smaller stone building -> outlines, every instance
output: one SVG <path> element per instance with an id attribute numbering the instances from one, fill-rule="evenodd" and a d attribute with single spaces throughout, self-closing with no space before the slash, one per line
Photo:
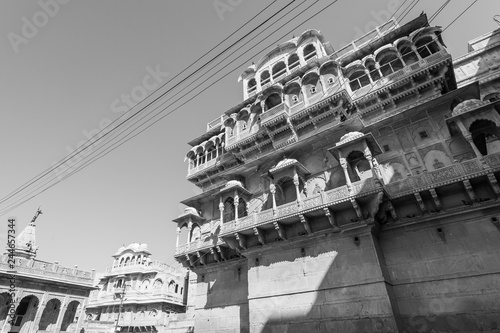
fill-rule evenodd
<path id="1" fill-rule="evenodd" d="M 151 255 L 146 244 L 133 243 L 126 247 L 121 247 L 114 256 L 113 266 L 106 269 L 97 286 L 98 290 L 92 292 L 87 308 L 85 332 L 113 332 L 115 326 L 119 332 L 166 332 L 173 314 L 185 312 L 185 306 L 187 294 L 187 271 L 179 267 L 173 267 L 164 263 L 151 260 Z"/>
<path id="2" fill-rule="evenodd" d="M 0 332 L 19 332 L 23 333 L 38 332 L 80 332 L 85 314 L 84 310 L 90 292 L 93 288 L 92 282 L 94 277 L 94 272 L 78 270 L 76 265 L 72 268 L 60 266 L 57 261 L 53 263 L 34 259 L 37 253 L 35 220 L 41 212 L 39 210 L 31 222 L 16 238 L 14 251 L 9 254 L 5 254 L 0 257 Z M 12 297 L 14 297 L 14 305 L 15 309 L 12 325 L 9 314 Z M 11 266 L 13 258 L 15 262 L 13 269 Z M 15 288 L 11 289 L 13 279 Z"/>

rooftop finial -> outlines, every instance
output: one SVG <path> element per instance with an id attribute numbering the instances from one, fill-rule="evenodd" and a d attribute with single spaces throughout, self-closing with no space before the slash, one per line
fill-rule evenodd
<path id="1" fill-rule="evenodd" d="M 35 222 L 39 215 L 43 213 L 42 212 L 40 208 L 40 206 L 39 206 L 33 218 L 30 223 L 30 225 L 34 226 L 35 224 Z"/>

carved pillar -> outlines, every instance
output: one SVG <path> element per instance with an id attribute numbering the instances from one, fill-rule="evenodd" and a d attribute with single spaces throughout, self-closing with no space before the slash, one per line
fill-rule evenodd
<path id="1" fill-rule="evenodd" d="M 368 69 L 365 69 L 364 71 L 369 80 L 372 85 L 373 83 L 373 81 L 371 77 L 370 72 Z"/>
<path id="2" fill-rule="evenodd" d="M 299 185 L 300 183 L 298 175 L 296 171 L 296 168 L 294 168 L 293 182 L 295 186 L 296 192 L 297 201 L 300 206 L 301 201 Z"/>
<path id="3" fill-rule="evenodd" d="M 78 318 L 78 319 L 75 332 L 80 332 L 81 328 L 82 328 L 85 316 L 85 310 L 87 303 L 88 299 L 84 299 L 82 304 L 81 302 L 79 306 L 78 305 L 77 314 L 79 311 Z"/>
<path id="4" fill-rule="evenodd" d="M 42 298 L 39 302 L 37 310 L 35 317 L 33 321 L 32 330 L 35 332 L 37 332 L 41 318 L 47 302 L 48 296 L 48 292 L 45 292 Z"/>
<path id="5" fill-rule="evenodd" d="M 369 148 L 367 146 L 364 150 L 364 157 L 368 160 L 372 174 L 372 175 L 374 179 L 378 179 L 378 174 L 375 172 L 374 167 L 372 154 Z"/>
<path id="6" fill-rule="evenodd" d="M 342 157 L 339 159 L 340 163 L 340 164 L 344 172 L 345 177 L 347 186 L 349 190 L 352 188 L 352 184 L 348 173 L 347 166 L 347 162 L 345 158 Z"/>
<path id="7" fill-rule="evenodd" d="M 461 119 L 457 119 L 456 122 L 461 132 L 464 137 L 469 143 L 475 154 L 478 158 L 482 159 L 483 156 L 474 143 L 472 137 L 470 133 L 467 129 L 463 123 Z"/>
<path id="8" fill-rule="evenodd" d="M 190 220 L 188 223 L 188 228 L 187 243 L 190 243 L 191 241 L 191 233 L 193 224 Z"/>
<path id="9" fill-rule="evenodd" d="M 272 182 L 270 185 L 270 190 L 272 197 L 272 205 L 273 213 L 276 213 L 277 210 L 276 203 L 275 195 L 276 191 L 276 187 Z"/>
<path id="10" fill-rule="evenodd" d="M 178 227 L 176 229 L 176 248 L 180 247 L 179 246 L 179 239 L 181 231 L 181 229 L 182 228 Z"/>
<path id="11" fill-rule="evenodd" d="M 224 210 L 224 205 L 222 199 L 222 197 L 220 197 L 219 209 L 220 211 L 220 223 L 222 226 L 223 222 Z"/>
<path id="12" fill-rule="evenodd" d="M 68 303 L 68 296 L 66 296 L 63 301 L 61 305 L 60 311 L 58 315 L 54 332 L 57 333 L 59 333 L 61 328 L 62 322 L 67 309 Z"/>
<path id="13" fill-rule="evenodd" d="M 416 54 L 416 55 L 419 61 L 423 59 L 422 58 L 419 53 L 416 46 L 412 45 L 411 46 L 412 51 Z"/>
<path id="14" fill-rule="evenodd" d="M 238 221 L 238 211 L 239 201 L 239 197 L 237 192 L 235 189 L 234 194 L 234 203 L 235 217 L 235 221 Z"/>

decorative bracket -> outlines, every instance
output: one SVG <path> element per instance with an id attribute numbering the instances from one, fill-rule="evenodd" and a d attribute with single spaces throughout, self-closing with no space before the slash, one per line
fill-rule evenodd
<path id="1" fill-rule="evenodd" d="M 395 222 L 396 221 L 399 219 L 395 210 L 394 206 L 393 206 L 391 201 L 388 201 L 388 208 L 390 212 L 391 216 Z"/>
<path id="2" fill-rule="evenodd" d="M 440 201 L 436 192 L 435 189 L 429 189 L 429 193 L 430 192 L 435 204 L 438 211 L 442 210 L 442 207 Z"/>
<path id="3" fill-rule="evenodd" d="M 422 198 L 419 192 L 415 192 L 414 195 L 416 199 L 423 214 L 427 213 L 427 210 L 424 203 L 423 202 Z"/>
<path id="4" fill-rule="evenodd" d="M 326 218 L 327 217 L 330 224 L 336 233 L 340 231 L 340 229 L 336 220 L 335 221 L 334 213 L 328 207 L 324 207 L 323 209 L 325 213 Z"/>
<path id="5" fill-rule="evenodd" d="M 287 240 L 284 228 L 283 227 L 280 223 L 276 222 L 273 222 L 274 226 L 278 233 L 279 237 L 283 240 Z"/>
<path id="6" fill-rule="evenodd" d="M 471 200 L 472 201 L 478 201 L 471 184 L 470 185 L 470 181 L 466 179 L 462 181 L 469 197 Z"/>
<path id="7" fill-rule="evenodd" d="M 246 240 L 245 236 L 239 233 L 235 233 L 236 240 L 239 242 L 239 246 L 243 249 L 246 250 L 247 248 Z"/>
<path id="8" fill-rule="evenodd" d="M 356 214 L 359 220 L 363 220 L 364 218 L 362 214 L 362 212 L 355 199 L 353 198 L 350 200 L 352 205 L 356 212 Z"/>
<path id="9" fill-rule="evenodd" d="M 261 230 L 255 227 L 253 229 L 254 233 L 257 237 L 259 242 L 263 245 L 265 245 L 265 241 L 264 232 Z"/>
<path id="10" fill-rule="evenodd" d="M 195 266 L 193 259 L 188 255 L 190 254 L 185 254 L 185 255 L 188 260 L 189 265 L 193 267 Z"/>
<path id="11" fill-rule="evenodd" d="M 301 222 L 303 225 L 308 234 L 312 234 L 312 232 L 309 219 L 305 216 L 301 214 L 300 217 Z"/>
<path id="12" fill-rule="evenodd" d="M 496 178 L 493 173 L 488 173 L 487 176 L 490 183 L 491 184 L 494 191 L 498 198 L 499 196 L 500 198 L 500 187 L 496 179 Z"/>
<path id="13" fill-rule="evenodd" d="M 214 256 L 214 260 L 217 262 L 218 262 L 222 261 L 220 260 L 220 256 L 216 249 L 212 247 L 211 249 L 210 247 L 210 253 Z"/>
<path id="14" fill-rule="evenodd" d="M 197 251 L 196 253 L 198 257 L 200 262 L 202 265 L 206 265 L 206 260 L 205 256 L 201 253 L 199 252 L 201 251 Z"/>
<path id="15" fill-rule="evenodd" d="M 224 252 L 224 249 L 219 246 L 216 246 L 217 251 L 220 255 L 220 258 L 224 261 L 228 260 L 227 259 Z"/>

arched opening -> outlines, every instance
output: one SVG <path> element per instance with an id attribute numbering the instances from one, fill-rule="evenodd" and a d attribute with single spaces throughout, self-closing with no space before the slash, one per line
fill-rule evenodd
<path id="1" fill-rule="evenodd" d="M 118 279 L 115 286 L 117 288 L 122 288 L 122 283 L 123 283 L 122 279 Z"/>
<path id="2" fill-rule="evenodd" d="M 122 267 L 124 263 L 124 258 L 121 258 L 120 263 L 120 265 L 118 266 Z"/>
<path id="3" fill-rule="evenodd" d="M 179 287 L 177 283 L 175 286 L 175 293 L 178 293 L 178 287 Z"/>
<path id="4" fill-rule="evenodd" d="M 380 79 L 381 77 L 379 70 L 376 67 L 376 63 L 374 59 L 367 59 L 365 63 L 366 70 L 367 68 L 371 79 L 373 83 L 374 82 Z"/>
<path id="5" fill-rule="evenodd" d="M 147 279 L 143 281 L 141 285 L 141 290 L 143 290 L 144 291 L 149 289 L 149 285 L 150 283 L 149 279 Z"/>
<path id="6" fill-rule="evenodd" d="M 254 133 L 257 132 L 260 127 L 258 121 L 259 119 L 258 114 L 259 116 L 262 112 L 262 108 L 260 104 L 261 103 L 255 103 L 251 108 L 251 114 L 249 123 L 250 129 L 249 128 L 250 133 Z"/>
<path id="7" fill-rule="evenodd" d="M 297 200 L 297 191 L 293 179 L 289 177 L 286 177 L 281 179 L 276 187 L 276 205 L 278 206 L 283 205 L 287 203 L 293 202 Z M 299 192 L 303 191 L 303 184 L 302 180 L 299 180 Z"/>
<path id="8" fill-rule="evenodd" d="M 191 241 L 196 241 L 200 239 L 201 237 L 201 229 L 199 225 L 195 224 L 192 229 L 191 234 Z"/>
<path id="9" fill-rule="evenodd" d="M 361 151 L 352 151 L 347 157 L 347 162 L 348 162 L 352 172 L 351 181 L 357 181 L 367 179 L 373 177 L 373 174 L 369 162 Z"/>
<path id="10" fill-rule="evenodd" d="M 163 284 L 163 283 L 161 279 L 156 279 L 158 280 L 155 280 L 153 287 L 153 289 L 158 290 L 160 290 L 162 288 Z"/>
<path id="11" fill-rule="evenodd" d="M 61 306 L 61 302 L 57 299 L 51 299 L 46 305 L 41 317 L 39 326 L 39 330 L 44 331 L 49 331 L 47 332 L 55 331 L 57 322 L 57 318 L 58 318 Z"/>
<path id="12" fill-rule="evenodd" d="M 338 77 L 338 68 L 337 64 L 332 62 L 329 62 L 325 64 L 320 68 L 320 74 L 323 78 L 325 83 L 329 86 L 334 85 L 336 81 L 337 83 Z"/>
<path id="13" fill-rule="evenodd" d="M 309 99 L 313 96 L 317 94 L 322 92 L 322 89 L 318 74 L 314 73 L 309 73 L 303 78 L 302 83 L 303 86 L 307 88 L 305 89 L 306 93 L 306 97 Z"/>
<path id="14" fill-rule="evenodd" d="M 380 66 L 380 71 L 383 76 L 387 76 L 403 68 L 403 64 L 395 51 L 388 50 L 382 52 L 377 55 L 377 59 Z"/>
<path id="15" fill-rule="evenodd" d="M 3 327 L 3 325 L 8 318 L 10 319 L 10 317 L 8 317 L 7 318 L 10 307 L 10 303 L 12 298 L 10 294 L 6 292 L 0 294 L 0 327 Z"/>
<path id="16" fill-rule="evenodd" d="M 413 51 L 411 42 L 409 41 L 404 41 L 398 44 L 398 52 L 400 53 L 403 60 L 406 66 L 410 65 L 419 61 L 417 54 Z"/>
<path id="17" fill-rule="evenodd" d="M 240 218 L 246 216 L 247 216 L 247 204 L 243 198 L 239 198 L 238 211 L 238 217 Z"/>
<path id="18" fill-rule="evenodd" d="M 16 309 L 13 320 L 11 331 L 16 332 L 21 332 L 24 328 L 25 324 L 27 327 L 33 321 L 36 314 L 37 309 L 38 305 L 38 299 L 31 295 L 23 298 L 20 302 Z"/>
<path id="19" fill-rule="evenodd" d="M 300 63 L 300 61 L 299 56 L 295 53 L 291 55 L 290 56 L 288 59 L 288 65 L 289 71 L 291 71 L 299 67 Z"/>
<path id="20" fill-rule="evenodd" d="M 317 55 L 316 49 L 313 44 L 310 44 L 306 46 L 303 51 L 304 60 L 307 61 Z"/>
<path id="21" fill-rule="evenodd" d="M 498 152 L 500 152 L 500 142 L 499 140 L 500 134 L 496 125 L 493 121 L 484 119 L 480 119 L 473 122 L 470 126 L 469 130 L 472 136 L 475 145 L 482 155 L 486 155 Z"/>
<path id="22" fill-rule="evenodd" d="M 272 93 L 266 98 L 265 103 L 265 111 L 267 111 L 281 104 L 282 102 L 281 96 L 277 93 Z"/>
<path id="23" fill-rule="evenodd" d="M 256 91 L 256 82 L 255 78 L 253 78 L 248 81 L 247 90 L 247 92 L 249 95 Z"/>
<path id="24" fill-rule="evenodd" d="M 352 73 L 348 76 L 349 82 L 350 87 L 353 92 L 365 86 L 370 84 L 370 80 L 364 70 L 358 69 Z"/>
<path id="25" fill-rule="evenodd" d="M 71 330 L 70 324 L 71 325 L 75 326 L 77 324 L 78 320 L 77 310 L 79 309 L 79 304 L 81 304 L 77 301 L 73 301 L 68 304 L 68 305 L 65 313 L 63 319 L 61 326 L 61 331 L 68 331 L 68 327 Z"/>
<path id="26" fill-rule="evenodd" d="M 273 79 L 274 80 L 275 80 L 282 75 L 286 73 L 286 66 L 284 62 L 282 61 L 281 61 L 274 66 L 272 71 Z"/>
<path id="27" fill-rule="evenodd" d="M 228 197 L 224 202 L 224 217 L 223 221 L 225 222 L 234 220 L 235 218 L 235 213 L 234 200 L 232 197 Z"/>
<path id="28" fill-rule="evenodd" d="M 300 86 L 298 83 L 292 83 L 286 87 L 284 91 L 285 97 L 287 104 L 291 107 L 302 102 L 303 98 Z"/>
<path id="29" fill-rule="evenodd" d="M 174 281 L 173 280 L 169 282 L 168 289 L 169 292 L 174 293 L 175 291 L 175 285 L 176 285 Z"/>
<path id="30" fill-rule="evenodd" d="M 270 83 L 270 76 L 269 71 L 266 70 L 262 72 L 260 77 L 261 85 L 262 87 L 267 84 Z"/>
<path id="31" fill-rule="evenodd" d="M 416 41 L 415 44 L 417 51 L 421 57 L 421 58 L 425 58 L 431 55 L 440 51 L 440 48 L 436 41 L 430 36 L 424 36 Z"/>
<path id="32" fill-rule="evenodd" d="M 127 257 L 124 264 L 126 266 L 130 264 L 130 257 Z"/>

